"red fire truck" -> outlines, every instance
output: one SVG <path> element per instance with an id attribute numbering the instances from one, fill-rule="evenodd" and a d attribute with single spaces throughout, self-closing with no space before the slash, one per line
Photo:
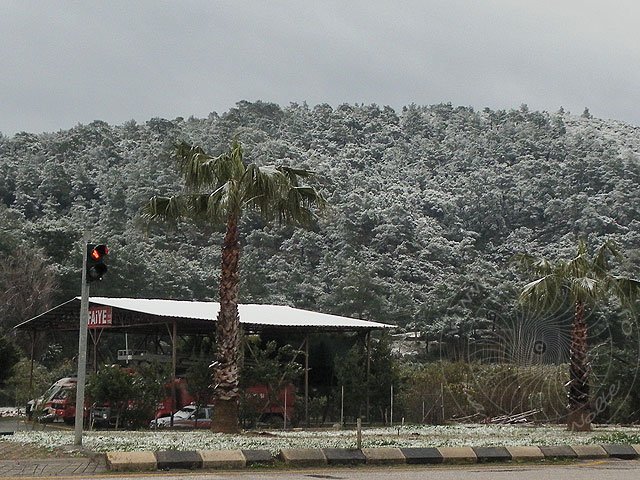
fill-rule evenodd
<path id="1" fill-rule="evenodd" d="M 35 414 L 37 420 L 44 422 L 57 422 L 62 421 L 68 424 L 73 424 L 75 420 L 75 401 L 77 380 L 75 376 L 58 379 L 40 398 L 30 401 L 26 411 Z M 266 422 L 280 421 L 290 425 L 295 411 L 295 388 L 291 383 L 277 393 L 271 392 L 267 385 L 257 385 L 246 388 L 245 397 L 250 400 L 258 416 L 259 421 Z M 194 403 L 194 399 L 188 390 L 186 380 L 178 377 L 175 382 L 176 398 L 175 408 L 172 409 L 173 403 L 171 382 L 166 385 L 164 398 L 158 403 L 154 418 L 169 417 L 172 412 Z M 116 420 L 109 404 L 97 405 L 86 400 L 84 418 L 89 419 L 94 426 L 101 427 L 115 426 Z M 134 406 L 132 402 L 130 407 Z"/>

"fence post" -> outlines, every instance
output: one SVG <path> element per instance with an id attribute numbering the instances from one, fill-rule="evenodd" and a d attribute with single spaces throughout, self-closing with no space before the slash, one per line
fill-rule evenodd
<path id="1" fill-rule="evenodd" d="M 283 430 L 287 430 L 287 402 L 288 384 L 284 391 L 285 392 L 284 397 L 284 406 L 283 425 Z"/>
<path id="2" fill-rule="evenodd" d="M 344 386 L 341 386 L 341 404 L 340 423 L 340 428 L 343 428 L 344 426 Z"/>
<path id="3" fill-rule="evenodd" d="M 391 385 L 390 390 L 390 425 L 392 428 L 393 424 L 393 409 L 394 405 L 393 396 L 393 385 Z"/>
<path id="4" fill-rule="evenodd" d="M 445 384 L 441 383 L 441 397 L 440 395 L 441 403 L 441 409 L 442 419 L 442 423 L 444 423 L 445 419 L 445 413 L 444 394 L 444 385 Z"/>

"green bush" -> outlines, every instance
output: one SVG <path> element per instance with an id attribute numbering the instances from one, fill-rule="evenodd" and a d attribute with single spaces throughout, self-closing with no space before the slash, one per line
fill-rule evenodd
<path id="1" fill-rule="evenodd" d="M 146 425 L 149 420 L 153 418 L 156 406 L 163 394 L 166 373 L 162 368 L 152 365 L 140 367 L 136 372 L 115 365 L 104 367 L 90 377 L 86 389 L 88 396 L 98 405 L 107 404 L 112 408 L 112 414 L 116 416 L 116 428 L 122 425 L 130 427 L 138 427 Z"/>
<path id="2" fill-rule="evenodd" d="M 20 351 L 18 347 L 12 339 L 4 335 L 0 335 L 0 388 L 4 387 L 11 374 L 12 369 L 20 359 Z"/>
<path id="3" fill-rule="evenodd" d="M 597 378 L 598 384 L 592 386 L 592 397 L 593 411 L 596 423 L 640 423 L 640 374 L 637 355 L 633 348 L 627 348 L 626 350 L 616 349 L 605 355 L 594 355 L 592 381 Z"/>
<path id="4" fill-rule="evenodd" d="M 331 413 L 338 419 L 341 400 L 341 387 L 344 387 L 344 417 L 353 421 L 358 417 L 369 418 L 373 421 L 389 421 L 391 406 L 390 395 L 391 385 L 397 393 L 399 385 L 399 370 L 397 360 L 391 352 L 389 335 L 382 335 L 378 338 L 372 339 L 369 365 L 370 373 L 367 384 L 367 361 L 366 346 L 358 340 L 344 355 L 337 355 L 334 359 L 334 368 L 336 379 L 336 386 L 333 390 L 329 405 L 335 406 Z M 369 412 L 367 412 L 367 395 L 369 399 Z"/>
<path id="5" fill-rule="evenodd" d="M 146 427 L 150 420 L 154 418 L 156 410 L 158 404 L 165 394 L 165 387 L 167 379 L 171 376 L 168 367 L 160 364 L 144 364 L 137 367 L 136 373 L 132 375 L 132 397 L 126 411 L 126 416 L 127 425 L 133 428 Z"/>
<path id="6" fill-rule="evenodd" d="M 72 376 L 75 372 L 75 365 L 69 360 L 63 361 L 54 369 L 50 369 L 35 360 L 33 363 L 33 377 L 30 381 L 31 363 L 28 358 L 23 358 L 15 364 L 11 370 L 11 375 L 6 384 L 6 393 L 10 394 L 11 404 L 16 403 L 15 406 L 24 407 L 27 401 L 40 396 L 57 380 L 64 377 Z"/>

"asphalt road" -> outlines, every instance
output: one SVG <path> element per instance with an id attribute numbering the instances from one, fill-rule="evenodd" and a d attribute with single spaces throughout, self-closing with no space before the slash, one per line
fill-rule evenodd
<path id="1" fill-rule="evenodd" d="M 139 474 L 119 475 L 109 474 L 108 479 L 133 480 L 168 480 L 172 479 L 183 480 L 310 480 L 318 479 L 335 480 L 463 480 L 577 480 L 637 480 L 640 476 L 640 461 L 625 461 L 612 459 L 604 461 L 591 461 L 567 464 L 543 465 L 499 465 L 445 466 L 429 466 L 425 467 L 409 466 L 388 468 L 377 467 L 289 470 L 267 471 L 257 470 L 226 472 L 168 472 L 160 474 Z M 82 476 L 83 479 L 105 479 L 104 474 L 94 476 Z"/>

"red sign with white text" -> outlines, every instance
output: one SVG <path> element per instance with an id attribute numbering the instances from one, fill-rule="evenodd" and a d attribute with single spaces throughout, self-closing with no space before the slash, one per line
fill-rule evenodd
<path id="1" fill-rule="evenodd" d="M 112 324 L 112 310 L 110 306 L 94 306 L 89 308 L 88 328 L 99 328 L 110 327 Z"/>

